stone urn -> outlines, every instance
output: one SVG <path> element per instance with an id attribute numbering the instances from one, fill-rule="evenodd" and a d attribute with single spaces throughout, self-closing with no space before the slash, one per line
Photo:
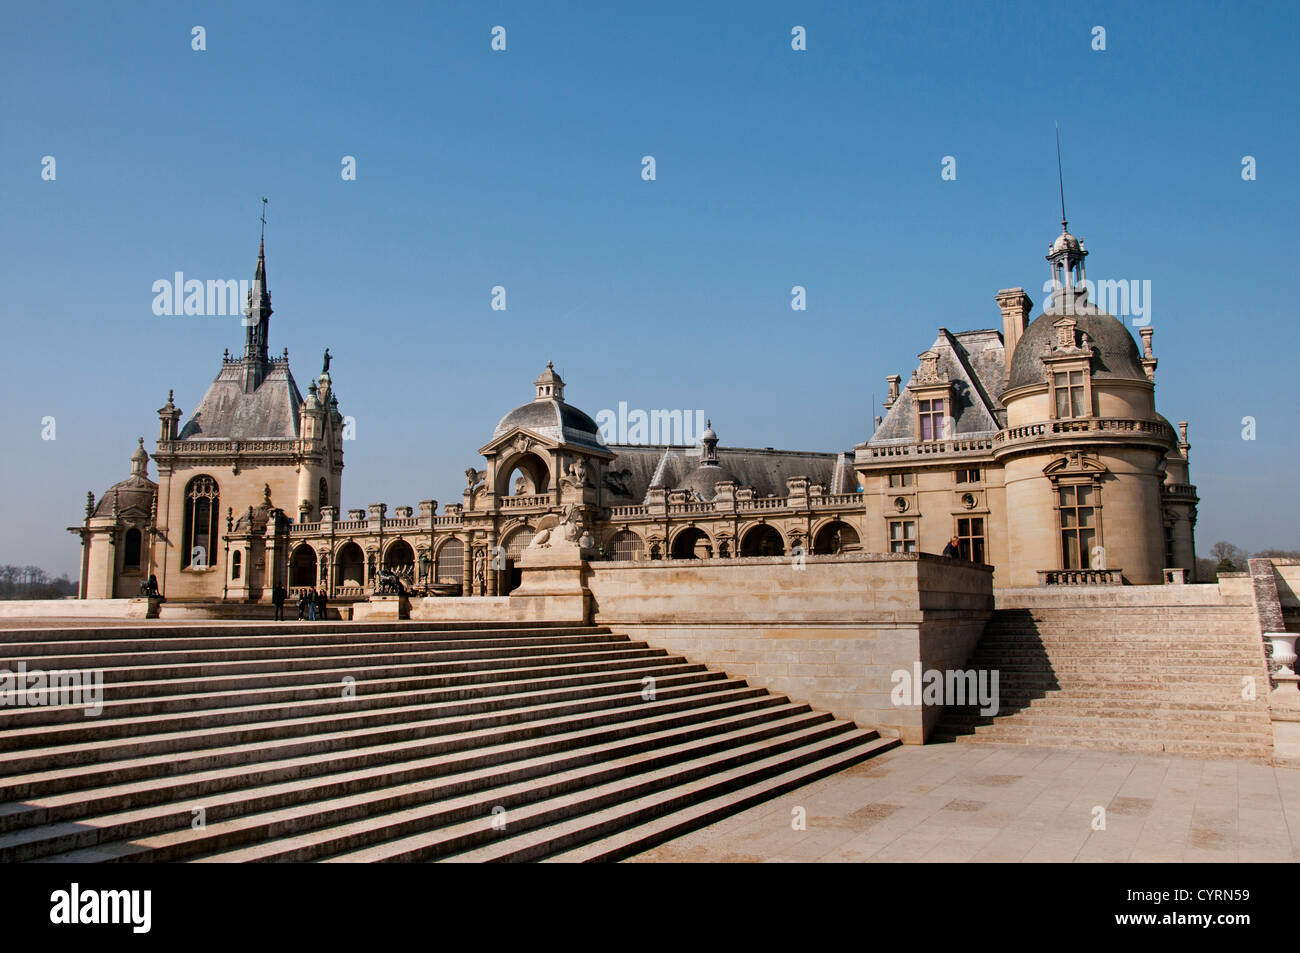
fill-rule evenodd
<path id="1" fill-rule="evenodd" d="M 1294 678 L 1296 674 L 1293 669 L 1297 656 L 1295 645 L 1297 639 L 1300 635 L 1289 633 L 1265 633 L 1265 638 L 1269 639 L 1272 649 L 1272 660 L 1280 666 L 1279 671 L 1275 674 L 1290 678 Z"/>

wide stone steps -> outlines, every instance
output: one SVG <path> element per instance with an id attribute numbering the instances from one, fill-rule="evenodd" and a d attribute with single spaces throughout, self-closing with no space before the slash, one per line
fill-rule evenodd
<path id="1" fill-rule="evenodd" d="M 98 629 L 41 641 L 45 631 L 0 633 L 0 665 L 22 660 L 32 669 L 101 669 L 105 677 L 103 714 L 93 718 L 74 705 L 0 709 L 0 861 L 71 861 L 430 859 L 496 845 L 527 832 L 505 859 L 534 859 L 643 825 L 659 815 L 680 814 L 676 826 L 702 823 L 871 756 L 897 742 L 597 626 L 316 626 L 306 630 L 292 624 L 219 627 L 216 637 L 196 627 Z M 504 831 L 491 823 L 503 810 L 510 817 Z M 642 802 L 663 804 L 657 814 Z"/>
<path id="2" fill-rule="evenodd" d="M 1254 633 L 1255 619 L 1250 608 L 1211 606 L 1114 607 L 997 609 L 966 668 L 999 672 L 999 714 L 986 717 L 974 705 L 947 706 L 931 739 L 968 743 L 1026 744 L 1224 756 L 1264 761 L 1271 755 L 1272 731 L 1267 709 L 1262 646 Z M 1257 698 L 1242 698 L 1246 678 L 1254 681 Z"/>

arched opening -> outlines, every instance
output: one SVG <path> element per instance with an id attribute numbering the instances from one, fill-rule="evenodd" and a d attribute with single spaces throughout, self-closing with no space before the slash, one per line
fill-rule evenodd
<path id="1" fill-rule="evenodd" d="M 464 551 L 464 544 L 460 539 L 452 538 L 445 541 L 437 551 L 435 559 L 434 576 L 435 583 L 445 585 L 463 585 Z"/>
<path id="2" fill-rule="evenodd" d="M 211 556 L 216 552 L 219 505 L 219 489 L 215 480 L 208 475 L 194 477 L 187 485 L 184 496 L 181 561 L 182 568 L 206 569 L 211 565 Z"/>
<path id="3" fill-rule="evenodd" d="M 844 521 L 834 520 L 822 527 L 817 533 L 814 539 L 813 554 L 835 554 L 847 552 L 855 552 L 861 550 L 860 539 L 856 530 Z"/>
<path id="4" fill-rule="evenodd" d="M 407 585 L 414 584 L 415 564 L 415 554 L 410 544 L 400 539 L 390 545 L 385 554 L 382 567 L 397 574 Z"/>
<path id="5" fill-rule="evenodd" d="M 336 586 L 340 589 L 353 589 L 360 590 L 364 588 L 364 555 L 362 549 L 357 543 L 349 541 L 342 546 L 338 552 L 335 561 L 336 566 L 335 573 Z"/>
<path id="6" fill-rule="evenodd" d="M 125 569 L 139 569 L 141 562 L 142 538 L 140 530 L 136 528 L 129 528 L 125 534 L 123 546 L 123 564 Z"/>
<path id="7" fill-rule="evenodd" d="M 232 581 L 241 579 L 242 570 L 242 551 L 236 550 L 232 553 L 231 560 L 231 577 Z"/>
<path id="8" fill-rule="evenodd" d="M 312 588 L 316 587 L 317 575 L 317 556 L 315 550 L 310 546 L 305 544 L 300 546 L 293 552 L 290 562 L 290 586 Z"/>
<path id="9" fill-rule="evenodd" d="M 645 558 L 645 549 L 644 542 L 638 534 L 629 530 L 623 530 L 615 535 L 611 541 L 609 552 L 612 560 L 640 560 Z"/>
<path id="10" fill-rule="evenodd" d="M 712 557 L 712 546 L 709 536 L 700 529 L 692 527 L 684 530 L 673 540 L 671 552 L 671 559 L 706 559 Z"/>
<path id="11" fill-rule="evenodd" d="M 505 595 L 517 588 L 521 584 L 522 578 L 521 570 L 517 568 L 518 558 L 531 542 L 535 535 L 534 529 L 527 527 L 521 527 L 510 534 L 505 543 L 505 568 L 499 579 L 498 591 L 499 595 Z M 493 570 L 489 562 L 488 570 Z"/>
<path id="12" fill-rule="evenodd" d="M 741 543 L 740 555 L 744 557 L 757 556 L 782 556 L 785 551 L 784 542 L 779 532 L 773 527 L 767 524 L 761 524 L 750 529 L 744 536 Z"/>
<path id="13" fill-rule="evenodd" d="M 545 461 L 535 453 L 525 453 L 516 459 L 506 474 L 503 482 L 498 484 L 498 496 L 519 496 L 548 493 L 550 487 L 550 471 Z"/>

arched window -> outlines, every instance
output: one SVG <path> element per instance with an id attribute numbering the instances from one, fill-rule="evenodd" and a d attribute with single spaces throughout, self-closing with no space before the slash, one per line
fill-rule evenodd
<path id="1" fill-rule="evenodd" d="M 141 562 L 142 537 L 139 529 L 129 528 L 125 535 L 123 549 L 123 563 L 125 569 L 139 569 Z"/>
<path id="2" fill-rule="evenodd" d="M 241 576 L 242 552 L 236 549 L 232 554 L 231 565 L 231 580 L 239 580 Z"/>
<path id="3" fill-rule="evenodd" d="M 323 476 L 319 481 L 318 502 L 318 516 L 323 508 L 329 505 L 328 485 L 326 480 Z"/>
<path id="4" fill-rule="evenodd" d="M 813 554 L 837 554 L 847 552 L 859 551 L 861 547 L 859 537 L 855 529 L 847 523 L 840 521 L 832 521 L 824 526 L 817 532 L 813 545 Z"/>
<path id="5" fill-rule="evenodd" d="M 506 542 L 505 548 L 507 559 L 515 562 L 531 542 L 535 534 L 531 528 L 522 527 L 513 532 Z"/>
<path id="6" fill-rule="evenodd" d="M 184 500 L 181 562 L 182 568 L 204 569 L 209 567 L 217 545 L 217 525 L 219 509 L 219 491 L 217 483 L 207 475 L 193 478 L 187 485 Z"/>
<path id="7" fill-rule="evenodd" d="M 685 559 L 712 558 L 712 548 L 710 540 L 706 533 L 697 528 L 688 528 L 680 533 L 673 541 L 671 551 L 671 559 Z"/>
<path id="8" fill-rule="evenodd" d="M 616 560 L 638 560 L 644 558 L 644 543 L 639 535 L 629 530 L 624 530 L 615 535 L 611 543 L 611 559 Z"/>
<path id="9" fill-rule="evenodd" d="M 453 538 L 444 543 L 437 552 L 435 563 L 435 581 L 439 583 L 457 584 L 462 582 L 464 554 L 464 545 L 461 540 Z"/>
<path id="10" fill-rule="evenodd" d="M 365 567 L 365 559 L 362 549 L 355 542 L 349 541 L 339 550 L 336 560 L 335 581 L 338 586 L 344 588 L 360 588 L 364 587 Z"/>

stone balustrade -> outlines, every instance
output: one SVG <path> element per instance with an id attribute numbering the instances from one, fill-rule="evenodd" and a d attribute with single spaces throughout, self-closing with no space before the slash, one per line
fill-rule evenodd
<path id="1" fill-rule="evenodd" d="M 1040 586 L 1122 585 L 1122 569 L 1071 569 L 1069 570 L 1041 570 L 1037 571 Z"/>
<path id="2" fill-rule="evenodd" d="M 503 509 L 513 509 L 539 507 L 545 507 L 553 504 L 552 497 L 548 494 L 520 494 L 512 496 L 500 497 L 500 504 Z"/>

